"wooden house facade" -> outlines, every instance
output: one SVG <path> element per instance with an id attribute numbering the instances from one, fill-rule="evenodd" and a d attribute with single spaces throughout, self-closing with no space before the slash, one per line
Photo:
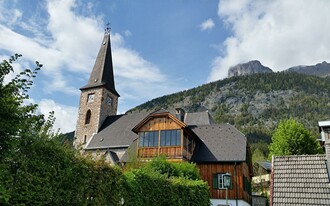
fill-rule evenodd
<path id="1" fill-rule="evenodd" d="M 113 164 L 129 162 L 132 157 L 147 161 L 155 156 L 164 155 L 169 161 L 178 162 L 194 162 L 199 169 L 201 177 L 210 185 L 210 197 L 212 205 L 225 205 L 226 191 L 223 182 L 223 175 L 228 172 L 231 176 L 232 183 L 228 191 L 228 197 L 230 205 L 238 205 L 242 206 L 251 205 L 251 182 L 252 172 L 251 155 L 247 139 L 242 133 L 229 124 L 216 124 L 211 116 L 207 111 L 203 112 L 186 113 L 183 109 L 166 110 L 162 109 L 152 112 L 141 112 L 116 115 L 117 104 L 119 95 L 116 91 L 114 81 L 111 55 L 110 40 L 110 33 L 106 33 L 97 58 L 88 84 L 81 88 L 81 94 L 78 120 L 74 145 L 86 152 L 104 155 L 109 162 Z M 92 94 L 94 98 L 92 102 L 89 98 Z M 87 113 L 89 121 L 85 121 Z M 109 79 L 104 77 L 110 75 Z M 103 81 L 98 82 L 99 78 Z"/>

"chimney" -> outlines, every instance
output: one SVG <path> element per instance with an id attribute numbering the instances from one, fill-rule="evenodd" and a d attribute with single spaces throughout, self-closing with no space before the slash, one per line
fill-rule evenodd
<path id="1" fill-rule="evenodd" d="M 176 112 L 176 117 L 182 122 L 184 122 L 185 112 L 182 108 L 175 108 Z"/>

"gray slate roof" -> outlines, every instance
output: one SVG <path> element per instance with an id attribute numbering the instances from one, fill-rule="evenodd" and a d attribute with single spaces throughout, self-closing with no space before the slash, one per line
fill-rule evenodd
<path id="1" fill-rule="evenodd" d="M 185 122 L 189 123 L 188 127 L 202 140 L 197 145 L 192 160 L 196 162 L 207 162 L 246 161 L 246 154 L 247 140 L 245 136 L 233 126 L 228 124 L 209 124 L 214 122 L 208 112 L 198 112 L 196 113 L 187 113 L 186 115 Z M 88 150 L 115 148 L 130 148 L 129 150 L 136 146 L 133 142 L 138 138 L 138 135 L 131 130 L 141 121 L 151 113 L 145 112 L 143 113 L 131 113 L 122 115 L 108 116 L 97 134 L 94 135 L 88 144 L 85 149 Z M 124 155 L 120 162 L 128 158 Z M 195 125 L 199 123 L 203 125 Z"/>
<path id="2" fill-rule="evenodd" d="M 134 139 L 138 138 L 138 135 L 131 131 L 137 124 L 150 114 L 149 112 L 143 112 L 139 113 L 131 113 L 122 115 L 108 116 L 105 121 L 102 125 L 98 133 L 93 136 L 91 140 L 88 144 L 85 149 L 99 149 L 119 147 L 127 147 L 132 144 Z M 210 115 L 206 112 L 198 112 L 199 115 L 187 115 L 186 121 L 194 124 L 198 122 L 203 124 L 207 124 L 211 121 L 206 118 Z M 165 109 L 163 112 L 167 112 Z M 187 113 L 190 114 L 195 114 L 193 113 Z"/>
<path id="3" fill-rule="evenodd" d="M 230 124 L 213 124 L 215 125 L 193 126 L 190 127 L 195 134 L 202 140 L 202 144 L 201 144 L 196 147 L 196 151 L 192 157 L 192 161 L 197 162 L 216 162 L 223 161 L 221 162 L 232 161 L 238 161 L 238 162 L 246 160 L 247 144 L 247 138 L 243 134 Z"/>
<path id="4" fill-rule="evenodd" d="M 123 147 L 127 147 L 139 136 L 131 131 L 133 127 L 146 117 L 150 113 L 133 113 L 131 114 L 121 115 L 109 116 L 105 121 L 97 134 L 94 135 L 89 143 L 85 149 L 101 149 L 108 148 Z"/>
<path id="5" fill-rule="evenodd" d="M 82 90 L 101 86 L 104 86 L 114 94 L 119 97 L 120 96 L 116 90 L 115 87 L 113 71 L 112 56 L 111 52 L 110 39 L 110 32 L 106 31 L 98 54 L 91 74 L 88 83 L 80 89 Z"/>
<path id="6" fill-rule="evenodd" d="M 296 156 L 284 156 L 274 157 L 273 162 L 272 182 L 273 186 L 271 186 L 273 206 L 284 205 L 296 206 L 307 205 L 330 205 L 330 186 L 326 163 L 326 159 L 325 155 L 300 155 Z"/>
<path id="7" fill-rule="evenodd" d="M 215 124 L 215 122 L 210 114 L 206 111 L 204 112 L 186 113 L 185 119 L 185 123 L 188 125 L 202 125 Z"/>

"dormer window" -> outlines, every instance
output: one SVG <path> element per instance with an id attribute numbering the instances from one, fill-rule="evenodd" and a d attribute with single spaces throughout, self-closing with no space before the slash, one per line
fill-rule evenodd
<path id="1" fill-rule="evenodd" d="M 140 132 L 140 141 L 139 146 L 142 147 L 158 147 L 158 143 L 159 133 L 158 131 L 150 131 L 148 132 Z"/>
<path id="2" fill-rule="evenodd" d="M 160 137 L 161 141 L 160 142 L 160 146 L 177 146 L 181 145 L 181 130 L 162 130 L 161 133 Z"/>

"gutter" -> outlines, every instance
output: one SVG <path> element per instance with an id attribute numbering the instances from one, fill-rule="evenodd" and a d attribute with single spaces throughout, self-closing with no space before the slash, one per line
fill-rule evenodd
<path id="1" fill-rule="evenodd" d="M 127 148 L 131 145 L 119 145 L 117 146 L 109 146 L 95 147 L 89 147 L 84 149 L 84 150 L 88 150 L 103 149 L 109 149 L 107 148 L 112 149 Z"/>
<path id="2" fill-rule="evenodd" d="M 273 199 L 274 183 L 274 154 L 272 157 L 272 165 L 271 170 L 270 185 L 270 206 L 274 205 L 273 204 Z"/>
<path id="3" fill-rule="evenodd" d="M 238 206 L 238 197 L 237 184 L 238 186 L 237 181 L 237 174 L 236 169 L 237 163 L 235 160 L 234 171 L 234 177 L 236 181 L 235 190 L 235 194 L 236 206 Z"/>

